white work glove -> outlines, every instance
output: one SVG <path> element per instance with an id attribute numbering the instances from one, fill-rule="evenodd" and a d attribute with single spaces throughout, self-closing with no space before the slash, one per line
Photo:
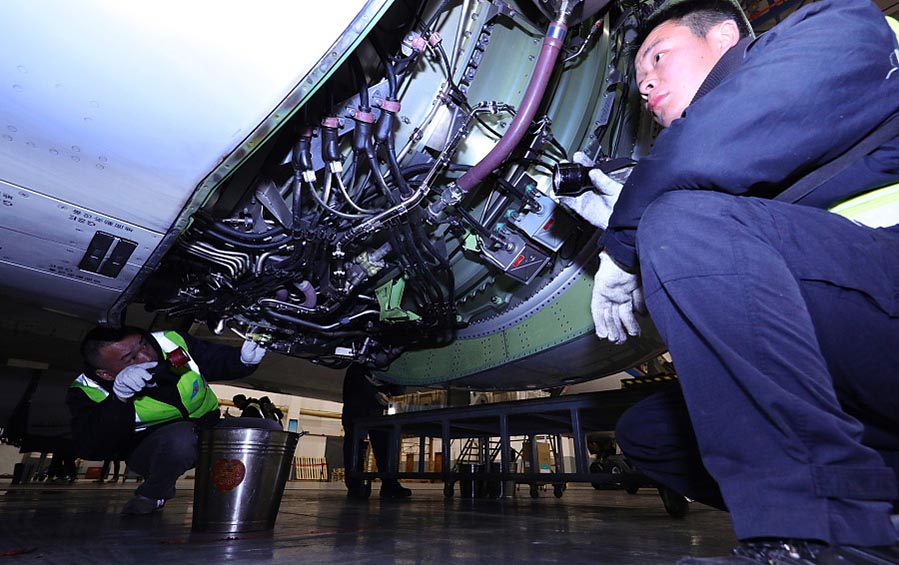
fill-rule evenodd
<path id="1" fill-rule="evenodd" d="M 594 162 L 581 152 L 576 152 L 573 156 L 574 162 L 585 167 L 590 167 L 589 178 L 596 191 L 588 191 L 576 197 L 564 196 L 558 196 L 558 201 L 586 220 L 597 228 L 606 229 L 615 204 L 624 185 L 614 180 L 598 169 L 594 169 Z"/>
<path id="2" fill-rule="evenodd" d="M 600 255 L 600 263 L 594 281 L 591 304 L 591 311 L 595 326 L 596 335 L 601 339 L 606 339 L 618 345 L 623 344 L 629 336 L 640 336 L 640 328 L 635 316 L 635 312 L 644 312 L 643 293 L 637 275 L 629 273 L 621 269 L 604 250 Z"/>
<path id="3" fill-rule="evenodd" d="M 260 363 L 266 352 L 266 348 L 251 340 L 246 340 L 241 347 L 240 359 L 243 364 L 248 365 L 256 365 Z"/>
<path id="4" fill-rule="evenodd" d="M 113 386 L 113 391 L 117 398 L 123 402 L 125 402 L 132 398 L 135 394 L 146 388 L 152 388 L 157 384 L 149 382 L 153 379 L 153 375 L 147 370 L 156 367 L 157 362 L 145 362 L 128 366 L 123 369 L 116 375 Z"/>

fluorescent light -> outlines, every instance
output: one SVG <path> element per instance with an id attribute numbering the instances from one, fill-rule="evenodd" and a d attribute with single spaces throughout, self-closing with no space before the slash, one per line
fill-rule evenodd
<path id="1" fill-rule="evenodd" d="M 36 361 L 13 358 L 9 358 L 7 361 L 7 366 L 20 368 L 44 370 L 49 369 L 49 363 Z"/>

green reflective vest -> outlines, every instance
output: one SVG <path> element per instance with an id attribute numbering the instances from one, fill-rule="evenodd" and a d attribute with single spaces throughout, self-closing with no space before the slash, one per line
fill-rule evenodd
<path id="1" fill-rule="evenodd" d="M 135 413 L 135 431 L 144 430 L 151 426 L 184 418 L 181 411 L 185 409 L 189 419 L 197 419 L 218 408 L 218 400 L 206 381 L 200 374 L 199 368 L 192 358 L 180 369 L 185 370 L 176 384 L 184 408 L 179 407 L 145 396 L 136 396 L 134 401 Z M 110 394 L 86 374 L 82 374 L 72 383 L 71 387 L 80 388 L 91 400 L 100 403 Z M 160 346 L 164 356 L 180 347 L 190 356 L 186 343 L 180 335 L 171 331 L 155 332 L 152 335 Z"/>

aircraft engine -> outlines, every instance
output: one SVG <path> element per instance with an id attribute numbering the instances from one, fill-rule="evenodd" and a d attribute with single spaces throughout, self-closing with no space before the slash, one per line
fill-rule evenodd
<path id="1" fill-rule="evenodd" d="M 596 253 L 594 230 L 555 202 L 551 187 L 553 168 L 581 149 L 597 160 L 640 156 L 651 137 L 651 126 L 641 119 L 631 75 L 628 41 L 641 13 L 641 3 L 515 2 L 476 0 L 422 2 L 370 1 L 285 100 L 269 130 L 249 139 L 211 173 L 201 198 L 182 212 L 180 235 L 162 244 L 158 268 L 131 294 L 150 309 L 204 321 L 216 332 L 231 331 L 263 343 L 271 350 L 337 367 L 353 361 L 375 364 L 386 378 L 412 384 L 453 383 L 480 388 L 540 386 L 547 380 L 574 382 L 621 370 L 658 355 L 664 348 L 648 319 L 643 321 L 644 335 L 619 348 L 595 339 L 588 306 Z M 303 49 L 303 26 L 298 28 L 297 49 Z"/>

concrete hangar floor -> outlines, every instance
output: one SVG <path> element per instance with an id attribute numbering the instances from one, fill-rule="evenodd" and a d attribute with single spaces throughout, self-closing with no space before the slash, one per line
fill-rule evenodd
<path id="1" fill-rule="evenodd" d="M 72 485 L 11 485 L 9 480 L 0 480 L 0 563 L 83 564 L 168 563 L 216 564 L 225 563 L 407 564 L 468 563 L 593 563 L 623 565 L 670 564 L 682 555 L 724 555 L 736 544 L 727 513 L 692 502 L 684 519 L 669 517 L 655 489 L 645 487 L 633 496 L 622 490 L 596 490 L 585 484 L 571 484 L 560 499 L 555 497 L 551 486 L 532 499 L 527 485 L 519 485 L 513 496 L 495 499 L 444 498 L 442 484 L 404 482 L 414 490 L 411 500 L 379 500 L 376 489 L 369 501 L 348 501 L 342 483 L 288 482 L 274 531 L 231 534 L 191 533 L 193 479 L 180 480 L 177 496 L 160 513 L 143 517 L 120 517 L 119 512 L 131 495 L 134 484 L 97 484 L 83 479 Z"/>

